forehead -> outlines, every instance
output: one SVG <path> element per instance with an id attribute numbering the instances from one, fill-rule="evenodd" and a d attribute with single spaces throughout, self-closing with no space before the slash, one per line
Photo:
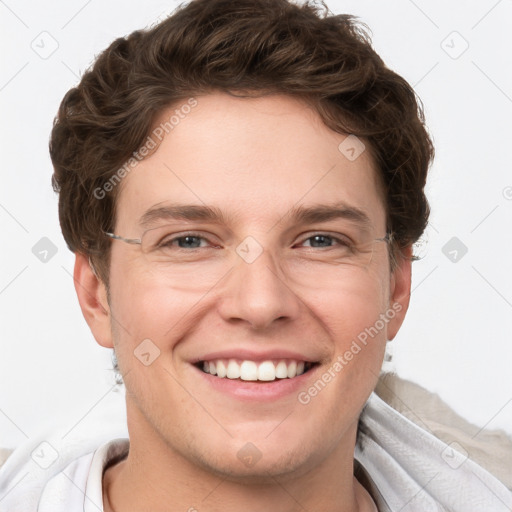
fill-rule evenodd
<path id="1" fill-rule="evenodd" d="M 141 225 L 147 211 L 158 205 L 172 204 L 212 206 L 225 213 L 224 217 L 240 223 L 275 223 L 297 207 L 327 204 L 342 204 L 364 212 L 377 229 L 385 227 L 385 210 L 377 174 L 369 151 L 364 151 L 355 159 L 350 159 L 339 148 L 348 135 L 334 132 L 324 125 L 318 114 L 302 101 L 283 95 L 275 95 L 256 98 L 237 98 L 224 93 L 213 93 L 196 97 L 197 103 L 193 108 L 180 109 L 180 105 L 187 105 L 186 100 L 162 112 L 154 127 L 156 129 L 167 126 L 167 133 L 155 151 L 136 165 L 122 180 L 116 210 L 116 229 L 132 230 Z"/>

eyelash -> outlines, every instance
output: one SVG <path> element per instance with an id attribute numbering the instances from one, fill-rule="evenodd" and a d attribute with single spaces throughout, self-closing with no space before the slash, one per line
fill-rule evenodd
<path id="1" fill-rule="evenodd" d="M 301 244 L 302 243 L 315 237 L 319 236 L 328 238 L 339 243 L 339 245 L 346 247 L 350 247 L 353 245 L 350 241 L 339 238 L 327 233 L 318 232 L 311 235 L 302 240 Z M 192 232 L 188 232 L 177 237 L 172 238 L 163 243 L 158 246 L 163 247 L 169 247 L 173 242 L 178 241 L 184 239 L 188 237 L 193 237 L 208 241 L 210 243 L 211 243 L 208 239 L 201 234 Z M 200 249 L 202 247 L 198 247 L 190 249 L 186 249 L 181 247 L 177 247 L 178 250 L 182 250 L 187 251 Z M 329 249 L 333 247 L 320 247 L 320 249 Z M 310 247 L 312 249 L 316 248 Z"/>

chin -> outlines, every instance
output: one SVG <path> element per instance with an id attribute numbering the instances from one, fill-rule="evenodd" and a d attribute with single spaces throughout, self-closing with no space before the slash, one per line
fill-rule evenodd
<path id="1" fill-rule="evenodd" d="M 281 439 L 248 441 L 237 438 L 207 446 L 195 446 L 189 457 L 193 459 L 193 463 L 203 467 L 207 472 L 217 474 L 222 478 L 230 481 L 247 484 L 275 484 L 276 478 L 285 481 L 289 478 L 294 478 L 308 473 L 332 451 L 329 445 L 318 446 L 315 442 L 308 442 L 303 439 L 292 440 L 284 434 Z M 317 436 L 314 441 L 319 441 Z"/>

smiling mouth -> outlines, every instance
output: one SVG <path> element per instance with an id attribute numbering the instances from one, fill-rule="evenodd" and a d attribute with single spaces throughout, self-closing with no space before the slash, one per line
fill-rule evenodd
<path id="1" fill-rule="evenodd" d="M 217 359 L 209 361 L 200 361 L 194 365 L 205 373 L 218 377 L 232 380 L 253 381 L 270 382 L 283 379 L 292 379 L 306 373 L 319 363 L 287 359 L 275 360 L 267 360 L 259 362 L 248 360 L 224 359 Z"/>

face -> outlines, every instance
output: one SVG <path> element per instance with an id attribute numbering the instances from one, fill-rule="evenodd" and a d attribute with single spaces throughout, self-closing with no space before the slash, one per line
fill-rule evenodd
<path id="1" fill-rule="evenodd" d="M 144 238 L 143 247 L 112 240 L 109 313 L 102 322 L 89 322 L 99 342 L 106 346 L 114 346 L 126 387 L 131 444 L 148 443 L 207 470 L 234 478 L 302 474 L 339 452 L 353 450 L 358 416 L 378 377 L 387 340 L 395 336 L 407 307 L 409 277 L 406 264 L 391 274 L 387 242 L 368 242 L 386 236 L 385 208 L 377 175 L 368 150 L 357 156 L 337 148 L 347 137 L 327 129 L 315 112 L 297 99 L 279 95 L 244 100 L 219 93 L 197 97 L 197 105 L 174 126 L 155 152 L 138 164 L 123 180 L 118 200 L 115 233 L 126 238 Z M 216 218 L 190 215 L 205 207 L 218 214 Z M 184 205 L 195 205 L 183 219 L 172 214 Z M 241 370 L 243 379 L 222 377 L 226 372 L 233 377 Z M 172 116 L 175 106 L 156 123 Z M 318 214 L 336 208 L 337 215 Z M 310 215 L 296 216 L 301 209 Z"/>

